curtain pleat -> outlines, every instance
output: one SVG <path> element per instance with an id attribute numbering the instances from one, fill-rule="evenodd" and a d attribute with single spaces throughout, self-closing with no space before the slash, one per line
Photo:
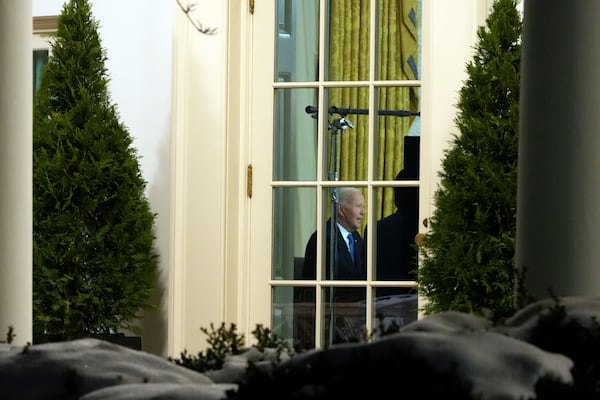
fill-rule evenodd
<path id="1" fill-rule="evenodd" d="M 377 80 L 418 80 L 418 53 L 417 0 L 378 0 L 379 22 Z M 369 42 L 370 0 L 331 0 L 329 77 L 331 81 L 369 80 Z M 377 121 L 375 180 L 392 180 L 403 167 L 404 138 L 407 134 L 414 117 L 378 116 Z M 335 166 L 341 180 L 367 180 L 368 148 L 368 117 L 364 115 L 350 115 L 356 129 L 347 129 L 332 139 L 338 140 L 338 152 Z M 418 111 L 418 92 L 416 88 L 381 87 L 377 92 L 377 108 L 381 110 L 405 110 Z M 369 109 L 368 88 L 330 88 L 329 93 L 329 106 L 350 107 Z M 376 203 L 368 206 L 376 208 L 376 215 L 379 219 L 393 212 L 395 208 L 392 188 L 376 190 Z"/>

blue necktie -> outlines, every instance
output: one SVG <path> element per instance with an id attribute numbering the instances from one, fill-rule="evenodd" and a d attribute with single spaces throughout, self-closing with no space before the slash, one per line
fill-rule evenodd
<path id="1" fill-rule="evenodd" d="M 349 250 L 353 263 L 355 259 L 354 248 L 354 238 L 352 234 L 353 233 L 348 233 L 347 237 L 348 239 L 349 246 Z"/>

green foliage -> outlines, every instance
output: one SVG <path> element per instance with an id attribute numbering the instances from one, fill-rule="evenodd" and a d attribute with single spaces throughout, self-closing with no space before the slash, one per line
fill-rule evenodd
<path id="1" fill-rule="evenodd" d="M 354 399 L 370 391 L 370 396 L 361 396 L 367 398 L 405 398 L 461 400 L 469 399 L 481 400 L 483 396 L 471 395 L 472 385 L 459 374 L 454 365 L 443 371 L 431 367 L 427 360 L 417 354 L 403 353 L 393 350 L 385 358 L 380 354 L 376 361 L 368 352 L 355 352 L 347 356 L 344 363 L 336 364 L 334 369 L 323 352 L 308 353 L 301 364 L 292 363 L 280 368 L 266 369 L 257 368 L 250 363 L 243 380 L 239 384 L 237 390 L 227 391 L 227 400 L 258 399 L 268 400 L 293 399 L 299 400 L 318 399 L 326 400 L 335 399 Z"/>
<path id="2" fill-rule="evenodd" d="M 125 328 L 139 334 L 139 329 L 133 324 L 142 308 L 150 307 L 149 300 L 156 283 L 158 257 L 153 246 L 155 238 L 154 227 L 155 216 L 145 195 L 146 183 L 141 174 L 138 156 L 127 128 L 122 124 L 108 93 L 108 75 L 104 64 L 106 59 L 98 33 L 98 22 L 93 18 L 88 0 L 69 0 L 64 5 L 58 21 L 58 31 L 52 41 L 52 51 L 46 67 L 42 72 L 40 86 L 34 99 L 33 142 L 33 288 L 34 338 L 41 340 L 50 337 L 60 340 L 78 338 L 89 334 L 115 333 Z"/>
<path id="3" fill-rule="evenodd" d="M 237 326 L 231 323 L 228 329 L 223 322 L 216 331 L 212 322 L 209 329 L 202 326 L 201 331 L 207 335 L 207 342 L 209 345 L 205 352 L 201 351 L 195 355 L 191 355 L 185 350 L 181 352 L 179 360 L 169 356 L 168 360 L 178 365 L 200 372 L 211 370 L 216 370 L 222 368 L 227 355 L 233 355 L 240 354 L 243 348 L 244 340 L 244 334 L 237 334 Z M 255 330 L 251 331 L 257 342 L 254 346 L 261 352 L 268 348 L 275 348 L 278 356 L 285 352 L 290 355 L 293 353 L 288 343 L 262 324 L 257 324 Z"/>
<path id="4" fill-rule="evenodd" d="M 597 360 L 600 353 L 600 324 L 595 316 L 591 316 L 588 326 L 583 325 L 580 321 L 574 318 L 569 318 L 565 308 L 559 297 L 554 296 L 555 304 L 547 313 L 541 314 L 537 324 L 533 330 L 529 342 L 543 350 L 553 353 L 560 353 L 570 358 L 574 363 L 572 371 L 574 385 L 559 385 L 554 381 L 548 378 L 538 384 L 536 390 L 538 398 L 559 399 L 595 399 L 600 398 L 600 365 Z"/>
<path id="5" fill-rule="evenodd" d="M 515 267 L 514 262 L 516 227 L 516 202 L 521 40 L 522 22 L 517 7 L 517 0 L 496 0 L 485 26 L 478 29 L 478 41 L 473 59 L 466 68 L 469 77 L 460 91 L 456 123 L 461 135 L 455 135 L 449 149 L 445 152 L 439 186 L 434 196 L 435 210 L 430 221 L 430 228 L 426 238 L 426 245 L 422 250 L 423 261 L 420 267 L 418 280 L 421 292 L 430 301 L 424 310 L 426 314 L 448 310 L 453 310 L 478 314 L 493 314 L 494 318 L 506 317 L 514 312 Z"/>
<path id="6" fill-rule="evenodd" d="M 244 344 L 244 334 L 237 334 L 237 326 L 233 323 L 227 328 L 224 322 L 215 330 L 214 325 L 210 323 L 210 330 L 204 326 L 200 328 L 203 333 L 207 335 L 207 342 L 209 345 L 205 352 L 201 351 L 195 355 L 190 355 L 185 349 L 180 355 L 180 359 L 169 358 L 169 361 L 173 362 L 178 365 L 200 372 L 211 370 L 216 370 L 222 368 L 227 355 L 232 354 L 239 354 Z"/>
<path id="7" fill-rule="evenodd" d="M 4 343 L 11 344 L 16 336 L 16 335 L 14 332 L 14 328 L 11 324 L 8 328 L 6 336 L 6 341 L 4 341 L 0 340 L 0 343 Z"/>
<path id="8" fill-rule="evenodd" d="M 282 353 L 290 354 L 294 353 L 289 343 L 284 339 L 280 337 L 269 329 L 268 327 L 265 327 L 261 324 L 257 324 L 255 330 L 252 331 L 253 336 L 256 338 L 257 342 L 254 346 L 261 352 L 268 348 L 272 348 L 276 349 L 277 355 L 279 360 Z"/>
<path id="9" fill-rule="evenodd" d="M 255 330 L 252 331 L 253 336 L 256 338 L 257 342 L 254 346 L 258 348 L 258 350 L 263 351 L 267 348 L 276 348 L 280 347 L 289 348 L 289 344 L 282 338 L 281 338 L 267 327 L 265 327 L 261 324 L 257 324 Z"/>

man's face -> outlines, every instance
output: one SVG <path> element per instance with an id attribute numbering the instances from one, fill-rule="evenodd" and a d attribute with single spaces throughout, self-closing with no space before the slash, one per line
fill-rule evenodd
<path id="1" fill-rule="evenodd" d="M 365 213 L 365 209 L 364 198 L 361 192 L 357 191 L 349 194 L 345 202 L 340 202 L 338 209 L 338 222 L 348 230 L 353 231 L 358 230 L 361 226 Z"/>

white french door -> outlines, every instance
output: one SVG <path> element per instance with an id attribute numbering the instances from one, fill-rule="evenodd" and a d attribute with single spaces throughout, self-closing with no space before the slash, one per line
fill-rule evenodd
<path id="1" fill-rule="evenodd" d="M 414 237 L 418 230 L 421 138 L 421 66 L 421 1 L 278 0 L 257 3 L 252 23 L 252 49 L 249 154 L 253 195 L 249 200 L 249 252 L 247 324 L 263 323 L 298 349 L 327 346 L 337 342 L 366 340 L 370 335 L 397 328 L 418 318 L 418 299 L 414 270 L 418 267 Z M 359 187 L 365 199 L 366 214 L 358 233 L 364 242 L 365 250 L 364 266 L 366 279 L 350 280 L 340 276 L 326 275 L 327 265 L 340 262 L 328 244 L 327 221 L 335 214 L 337 194 L 343 186 Z M 307 241 L 316 232 L 315 264 L 307 275 Z M 392 228 L 385 228 L 388 219 Z"/>

